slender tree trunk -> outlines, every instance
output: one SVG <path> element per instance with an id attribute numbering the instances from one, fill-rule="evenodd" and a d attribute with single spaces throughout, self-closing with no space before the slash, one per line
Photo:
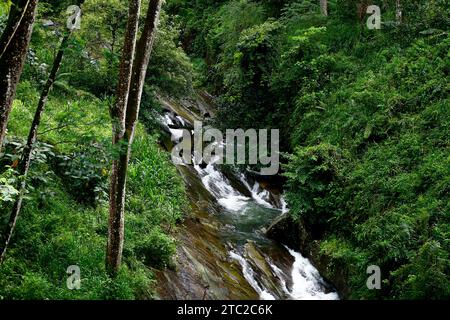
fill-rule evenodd
<path id="1" fill-rule="evenodd" d="M 139 114 L 141 101 L 147 70 L 158 28 L 162 2 L 161 0 L 150 0 L 149 7 L 143 32 L 137 46 L 136 53 L 136 57 L 133 68 L 133 75 L 130 90 L 130 96 L 128 101 L 126 117 L 126 132 L 125 136 L 127 140 L 128 150 L 131 150 L 131 144 L 133 141 L 136 124 Z"/>
<path id="2" fill-rule="evenodd" d="M 62 40 L 60 47 L 56 56 L 48 79 L 42 91 L 30 130 L 28 136 L 27 142 L 24 148 L 18 168 L 18 173 L 23 179 L 18 187 L 19 194 L 18 198 L 14 204 L 6 230 L 1 239 L 2 248 L 0 246 L 0 265 L 3 261 L 8 247 L 15 229 L 16 223 L 20 213 L 26 188 L 26 181 L 31 163 L 33 150 L 37 139 L 38 128 L 51 90 L 55 81 L 62 62 L 65 51 L 67 49 L 72 32 L 70 29 L 66 34 Z M 79 0 L 77 5 L 82 5 L 85 0 Z"/>
<path id="3" fill-rule="evenodd" d="M 136 47 L 136 56 L 133 63 L 131 82 L 125 116 L 125 129 L 123 137 L 115 143 L 124 147 L 113 169 L 111 184 L 110 205 L 110 221 L 108 237 L 112 239 L 108 241 L 108 268 L 114 276 L 120 267 L 121 257 L 124 239 L 124 213 L 127 169 L 131 153 L 131 146 L 133 141 L 135 129 L 138 117 L 144 84 L 148 65 L 157 31 L 162 2 L 161 0 L 150 0 L 144 29 Z"/>
<path id="4" fill-rule="evenodd" d="M 118 157 L 113 160 L 110 182 L 110 195 L 109 214 L 108 235 L 106 264 L 108 272 L 113 276 L 118 272 L 121 262 L 124 238 L 124 215 L 126 172 L 123 174 L 120 158 L 127 153 L 127 147 L 123 144 L 125 132 L 126 110 L 129 97 L 131 80 L 132 80 L 133 64 L 135 55 L 141 2 L 140 0 L 130 0 L 129 5 L 129 13 L 124 45 L 120 68 L 119 81 L 117 92 L 116 102 L 111 110 L 111 114 L 113 130 L 113 145 L 118 152 Z"/>
<path id="5" fill-rule="evenodd" d="M 326 16 L 328 16 L 328 0 L 320 0 L 321 13 Z"/>
<path id="6" fill-rule="evenodd" d="M 12 5 L 11 12 L 8 18 L 8 22 L 6 27 L 0 39 L 0 58 L 2 57 L 9 45 L 12 39 L 16 33 L 21 22 L 25 16 L 26 10 L 30 3 L 30 0 L 21 1 L 13 0 Z"/>
<path id="7" fill-rule="evenodd" d="M 33 25 L 35 19 L 38 0 L 16 0 L 11 10 L 8 20 L 7 26 L 0 40 L 0 150 L 2 147 L 4 138 L 6 134 L 7 125 L 13 101 L 15 96 L 16 90 L 23 68 L 32 32 Z"/>

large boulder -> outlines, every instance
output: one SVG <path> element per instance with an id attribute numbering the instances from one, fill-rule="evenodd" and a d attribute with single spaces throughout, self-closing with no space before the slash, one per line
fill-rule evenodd
<path id="1" fill-rule="evenodd" d="M 266 232 L 267 237 L 275 241 L 283 244 L 293 249 L 298 250 L 300 247 L 300 241 L 299 226 L 297 222 L 287 213 L 283 213 L 275 219 L 272 223 L 268 228 Z"/>

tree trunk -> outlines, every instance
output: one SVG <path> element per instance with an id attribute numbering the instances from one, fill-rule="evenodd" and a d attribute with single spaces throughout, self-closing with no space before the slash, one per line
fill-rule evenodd
<path id="1" fill-rule="evenodd" d="M 17 189 L 19 190 L 19 194 L 18 198 L 14 204 L 6 231 L 2 238 L 3 247 L 0 247 L 0 265 L 3 261 L 10 242 L 21 210 L 24 194 L 26 190 L 26 181 L 31 163 L 32 154 L 37 138 L 38 129 L 48 98 L 50 92 L 52 88 L 61 65 L 66 48 L 67 49 L 72 31 L 68 30 L 62 41 L 60 47 L 56 56 L 48 79 L 42 91 L 30 130 L 28 136 L 27 142 L 24 148 L 18 168 L 18 173 L 23 179 Z M 79 0 L 78 5 L 82 5 L 85 0 Z"/>
<path id="2" fill-rule="evenodd" d="M 357 16 L 360 22 L 362 23 L 367 13 L 367 9 L 369 5 L 369 1 L 368 0 L 364 0 L 357 4 Z"/>
<path id="3" fill-rule="evenodd" d="M 49 93 L 52 87 L 61 64 L 64 50 L 67 46 L 69 34 L 64 37 L 64 38 L 56 58 L 53 65 L 51 73 L 43 89 L 34 117 L 29 133 L 26 145 L 24 148 L 18 168 L 18 173 L 23 179 L 18 189 L 20 192 L 19 196 L 14 205 L 6 231 L 2 240 L 3 248 L 0 248 L 0 263 L 2 262 L 13 233 L 20 211 L 26 186 L 26 180 L 31 162 L 31 157 L 36 140 L 38 127 L 40 123 L 42 114 L 43 114 Z"/>
<path id="4" fill-rule="evenodd" d="M 320 0 L 321 13 L 326 16 L 328 16 L 328 0 Z"/>
<path id="5" fill-rule="evenodd" d="M 15 95 L 17 86 L 22 72 L 33 28 L 38 0 L 16 0 L 11 10 L 8 20 L 7 26 L 0 40 L 0 149 L 2 148 L 10 112 Z"/>
<path id="6" fill-rule="evenodd" d="M 150 0 L 144 29 L 136 47 L 136 56 L 133 63 L 131 82 L 125 116 L 125 129 L 123 137 L 116 143 L 122 147 L 119 157 L 113 169 L 111 183 L 110 206 L 110 221 L 108 237 L 112 239 L 108 241 L 108 269 L 112 271 L 112 275 L 116 275 L 120 265 L 124 239 L 124 210 L 125 202 L 126 180 L 128 165 L 131 153 L 131 148 L 139 112 L 142 95 L 146 74 L 158 26 L 162 2 L 161 0 Z"/>
<path id="7" fill-rule="evenodd" d="M 138 0 L 130 0 L 129 5 L 129 13 L 124 45 L 120 68 L 119 81 L 117 92 L 116 102 L 111 110 L 111 114 L 113 130 L 113 145 L 118 152 L 118 157 L 113 160 L 110 182 L 109 216 L 107 249 L 106 264 L 108 272 L 113 276 L 118 272 L 121 262 L 124 238 L 124 215 L 126 172 L 121 167 L 122 163 L 120 159 L 127 154 L 127 147 L 123 144 L 125 132 L 126 111 L 130 90 L 136 46 L 141 2 Z"/>

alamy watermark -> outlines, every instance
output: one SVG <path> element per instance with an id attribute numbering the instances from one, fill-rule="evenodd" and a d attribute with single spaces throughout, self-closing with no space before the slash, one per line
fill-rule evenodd
<path id="1" fill-rule="evenodd" d="M 178 144 L 172 149 L 172 161 L 176 164 L 214 164 L 247 165 L 261 165 L 260 175 L 276 175 L 279 171 L 280 166 L 279 153 L 279 145 L 280 135 L 278 129 L 271 129 L 269 134 L 269 129 L 249 129 L 245 131 L 242 129 L 227 129 L 225 133 L 215 128 L 203 128 L 203 123 L 199 121 L 194 121 L 194 131 L 183 129 L 178 130 L 177 139 Z"/>
<path id="2" fill-rule="evenodd" d="M 66 270 L 68 277 L 66 281 L 67 288 L 70 290 L 80 290 L 81 288 L 81 272 L 79 266 L 75 265 L 71 265 Z"/>
<path id="3" fill-rule="evenodd" d="M 366 285 L 369 290 L 373 290 L 375 289 L 380 290 L 381 288 L 381 270 L 379 266 L 375 265 L 372 265 L 367 267 L 366 273 L 370 275 L 366 281 Z"/>
<path id="4" fill-rule="evenodd" d="M 70 15 L 67 20 L 66 24 L 68 29 L 71 30 L 77 30 L 81 29 L 81 9 L 79 6 L 75 5 L 71 5 L 67 8 L 66 13 Z"/>
<path id="5" fill-rule="evenodd" d="M 371 5 L 367 7 L 366 13 L 370 15 L 367 21 L 367 27 L 370 31 L 375 29 L 377 30 L 381 29 L 381 10 L 379 6 L 375 5 Z"/>

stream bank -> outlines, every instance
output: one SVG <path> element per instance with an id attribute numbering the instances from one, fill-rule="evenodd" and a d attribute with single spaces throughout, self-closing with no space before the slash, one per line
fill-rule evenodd
<path id="1" fill-rule="evenodd" d="M 267 184 L 257 182 L 241 174 L 225 171 L 213 164 L 199 165 L 177 165 L 178 170 L 185 183 L 188 197 L 190 201 L 191 211 L 178 232 L 178 244 L 174 270 L 157 271 L 159 299 L 192 299 L 196 300 L 209 299 L 232 300 L 265 299 L 338 299 L 338 295 L 306 258 L 299 253 L 266 237 L 267 226 L 287 210 L 283 197 Z M 194 120 L 201 120 L 214 114 L 213 107 L 205 94 L 199 94 L 195 100 L 174 101 L 166 98 L 159 98 L 167 111 L 160 121 L 167 134 L 163 141 L 167 149 L 171 150 L 173 143 L 180 139 L 179 130 L 183 128 L 191 129 Z"/>

